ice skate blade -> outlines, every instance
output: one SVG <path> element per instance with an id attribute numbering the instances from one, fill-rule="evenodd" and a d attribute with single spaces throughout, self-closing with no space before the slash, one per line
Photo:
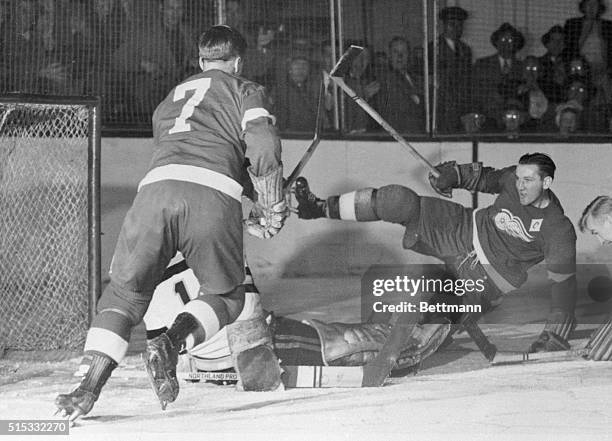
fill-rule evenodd
<path id="1" fill-rule="evenodd" d="M 145 367 L 150 384 L 154 392 L 160 403 L 162 411 L 165 411 L 168 403 L 175 400 L 169 400 L 165 397 L 163 392 L 164 386 L 163 379 L 161 385 L 158 385 L 158 380 L 155 379 L 155 373 L 150 359 L 144 359 L 144 356 L 143 356 Z"/>

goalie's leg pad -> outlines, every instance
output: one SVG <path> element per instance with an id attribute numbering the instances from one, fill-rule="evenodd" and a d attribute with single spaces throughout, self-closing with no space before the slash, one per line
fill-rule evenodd
<path id="1" fill-rule="evenodd" d="M 330 366 L 361 366 L 374 359 L 384 344 L 390 332 L 389 324 L 373 323 L 362 324 L 326 323 L 313 319 L 306 322 L 317 331 L 321 344 L 321 351 L 324 364 Z"/>
<path id="2" fill-rule="evenodd" d="M 270 391 L 275 390 L 281 385 L 281 371 L 278 359 L 273 349 L 271 332 L 263 316 L 251 319 L 238 321 L 227 325 L 227 331 L 228 341 L 234 367 L 240 379 L 237 386 L 238 390 L 251 391 Z"/>
<path id="3" fill-rule="evenodd" d="M 270 325 L 274 338 L 274 345 L 276 353 L 283 365 L 298 366 L 321 366 L 324 364 L 322 358 L 320 340 L 316 330 L 311 326 L 305 323 L 286 317 L 281 317 L 273 316 Z"/>

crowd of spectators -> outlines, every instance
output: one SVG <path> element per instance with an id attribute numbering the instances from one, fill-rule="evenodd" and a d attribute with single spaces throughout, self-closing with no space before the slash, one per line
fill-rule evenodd
<path id="1" fill-rule="evenodd" d="M 601 17 L 605 10 L 603 0 L 580 0 L 577 6 L 583 16 L 569 19 L 562 25 L 553 25 L 540 39 L 546 51 L 543 56 L 526 55 L 521 59 L 517 55 L 525 45 L 525 36 L 510 23 L 503 23 L 492 33 L 490 41 L 496 53 L 475 60 L 473 64 L 466 61 L 456 70 L 448 69 L 445 60 L 471 58 L 471 53 L 461 41 L 462 23 L 468 19 L 468 12 L 458 7 L 444 8 L 440 14 L 445 36 L 449 21 L 454 22 L 455 38 L 443 37 L 439 41 L 437 123 L 439 132 L 454 133 L 459 121 L 466 132 L 505 132 L 513 135 L 519 132 L 559 133 L 564 136 L 575 132 L 602 133 L 611 131 L 612 105 L 612 22 Z M 464 48 L 450 52 L 442 40 L 454 40 L 456 48 Z M 464 90 L 470 90 L 469 94 L 458 97 Z M 464 82 L 460 87 L 458 81 Z"/>
<path id="2" fill-rule="evenodd" d="M 568 19 L 564 25 L 554 24 L 541 38 L 545 55 L 518 55 L 525 46 L 525 35 L 510 23 L 502 23 L 489 37 L 495 53 L 473 60 L 472 48 L 462 39 L 465 22 L 470 19 L 470 12 L 456 6 L 443 8 L 439 14 L 439 37 L 428 46 L 429 78 L 425 81 L 422 48 L 414 47 L 402 36 L 390 37 L 385 48 L 373 48 L 365 41 L 345 41 L 345 48 L 354 43 L 366 48 L 347 73 L 345 81 L 398 131 L 407 134 L 426 134 L 426 97 L 431 97 L 429 109 L 436 134 L 482 133 L 557 132 L 565 135 L 579 131 L 594 133 L 609 132 L 612 128 L 612 22 L 602 18 L 605 6 L 601 0 L 582 0 L 577 4 L 582 16 Z M 183 78 L 198 71 L 197 30 L 188 19 L 186 0 L 155 0 L 136 12 L 138 0 L 0 0 L 1 63 L 0 69 L 3 91 L 71 95 L 101 95 L 105 123 L 148 123 L 154 109 L 171 87 Z M 324 130 L 342 129 L 350 135 L 382 130 L 363 110 L 336 90 L 324 73 L 333 67 L 332 41 L 310 35 L 291 35 L 283 25 L 255 22 L 247 19 L 241 0 L 226 0 L 226 22 L 244 34 L 249 43 L 243 75 L 267 86 L 280 129 L 287 132 L 312 132 L 316 124 L 317 104 L 321 93 L 322 109 L 320 123 Z M 208 19 L 215 20 L 211 5 Z"/>

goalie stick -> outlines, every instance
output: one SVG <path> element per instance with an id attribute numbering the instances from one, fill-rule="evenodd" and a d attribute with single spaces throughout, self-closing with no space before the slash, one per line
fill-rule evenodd
<path id="1" fill-rule="evenodd" d="M 351 388 L 362 387 L 364 374 L 362 366 L 317 366 L 295 365 L 282 365 L 282 371 L 281 378 L 283 383 L 286 388 L 325 388 L 340 387 Z M 195 372 L 177 371 L 177 379 L 182 380 L 195 382 L 199 381 L 238 382 L 238 374 L 234 372 L 199 371 Z M 113 373 L 113 377 L 118 378 L 141 378 L 145 376 L 145 373 L 139 370 L 120 371 L 120 370 Z"/>
<path id="2" fill-rule="evenodd" d="M 380 114 L 375 110 L 362 98 L 346 84 L 343 78 L 350 68 L 353 59 L 363 51 L 363 47 L 352 45 L 343 55 L 332 71 L 327 75 L 337 85 L 367 113 L 378 123 L 398 142 L 403 146 L 407 148 L 412 155 L 423 164 L 434 177 L 438 178 L 440 174 L 436 168 L 424 157 L 392 127 L 388 124 Z"/>
<path id="3" fill-rule="evenodd" d="M 518 364 L 526 362 L 537 361 L 541 362 L 545 361 L 549 362 L 581 359 L 585 357 L 589 354 L 590 350 L 589 348 L 581 348 L 564 351 L 540 352 L 529 353 L 527 352 L 512 352 L 508 351 L 498 352 L 495 357 L 491 362 L 491 366 L 510 364 Z"/>

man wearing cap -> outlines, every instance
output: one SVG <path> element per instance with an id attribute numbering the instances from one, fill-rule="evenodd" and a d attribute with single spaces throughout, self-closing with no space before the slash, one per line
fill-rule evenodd
<path id="1" fill-rule="evenodd" d="M 441 33 L 438 38 L 436 50 L 437 62 L 437 92 L 436 123 L 437 131 L 444 133 L 458 132 L 462 127 L 460 117 L 470 110 L 470 100 L 472 69 L 472 50 L 462 39 L 464 23 L 468 16 L 467 11 L 460 7 L 444 7 L 439 14 L 441 25 Z M 433 43 L 430 43 L 430 57 L 434 55 Z"/>
<path id="2" fill-rule="evenodd" d="M 499 90 L 499 84 L 514 80 L 518 82 L 521 78 L 523 69 L 522 63 L 515 55 L 523 48 L 525 41 L 523 34 L 509 23 L 503 23 L 491 36 L 491 43 L 496 49 L 497 53 L 476 60 L 473 70 L 474 74 L 473 88 L 474 111 L 484 113 L 487 118 L 487 127 L 494 130 L 502 128 L 502 115 L 504 111 L 505 102 Z"/>

